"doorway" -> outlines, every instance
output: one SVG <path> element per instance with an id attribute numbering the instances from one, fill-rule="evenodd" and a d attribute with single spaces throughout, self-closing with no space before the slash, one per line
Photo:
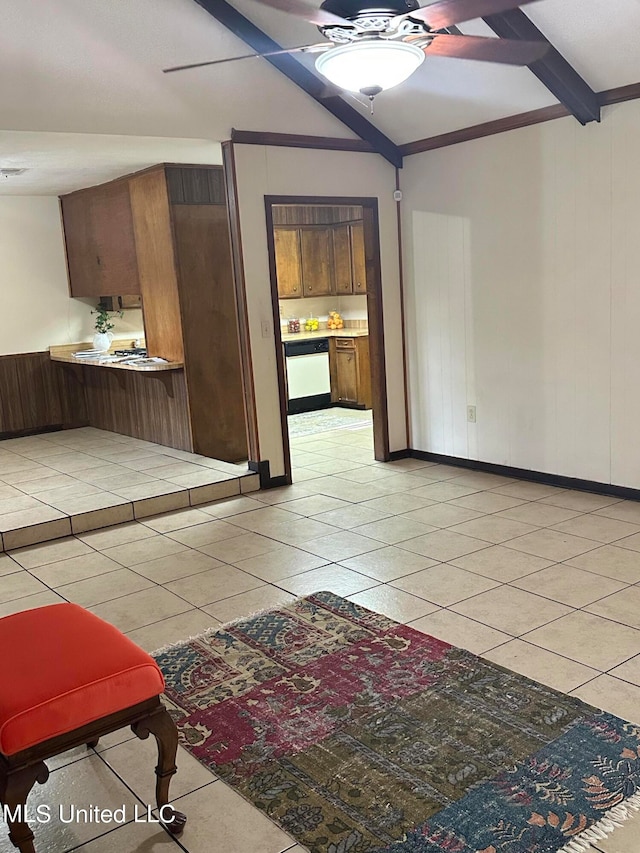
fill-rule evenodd
<path id="1" fill-rule="evenodd" d="M 291 441 L 298 442 L 301 436 L 338 435 L 343 430 L 354 433 L 372 432 L 373 455 L 377 461 L 388 461 L 389 449 L 377 198 L 358 198 L 266 196 L 265 200 L 272 301 L 285 462 L 285 479 L 291 483 Z"/>

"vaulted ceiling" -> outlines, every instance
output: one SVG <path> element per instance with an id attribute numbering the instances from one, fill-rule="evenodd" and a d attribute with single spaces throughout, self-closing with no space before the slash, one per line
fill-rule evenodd
<path id="1" fill-rule="evenodd" d="M 178 64 L 247 54 L 247 46 L 192 0 L 4 0 L 0 44 L 0 130 L 191 138 L 218 141 L 228 138 L 232 127 L 248 130 L 355 138 L 355 134 L 261 57 L 164 76 L 161 69 Z M 350 95 L 344 100 L 398 145 L 554 104 L 558 101 L 528 69 L 433 57 L 429 57 L 407 82 L 377 97 L 373 116 Z M 615 4 L 594 0 L 540 0 L 525 7 L 527 15 L 596 92 L 640 81 L 637 40 L 640 24 L 640 0 L 616 0 Z M 233 6 L 274 40 L 287 47 L 321 40 L 314 25 L 249 0 L 230 0 Z M 460 25 L 466 34 L 496 35 L 482 20 Z M 313 57 L 301 56 L 298 60 L 313 70 Z M 0 167 L 6 150 L 0 150 Z"/>

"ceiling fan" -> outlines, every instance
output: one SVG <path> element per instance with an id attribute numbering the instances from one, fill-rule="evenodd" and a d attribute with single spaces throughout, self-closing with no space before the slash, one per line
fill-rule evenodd
<path id="1" fill-rule="evenodd" d="M 514 9 L 536 0 L 439 0 L 420 6 L 418 0 L 325 0 L 318 9 L 306 0 L 256 0 L 264 5 L 301 17 L 316 25 L 327 41 L 288 49 L 196 63 L 163 69 L 167 73 L 256 57 L 298 53 L 319 53 L 315 69 L 333 84 L 348 91 L 361 93 L 371 100 L 379 93 L 401 83 L 417 70 L 427 55 L 476 60 L 520 66 L 528 65 L 542 57 L 550 47 L 548 43 L 462 35 L 456 28 L 457 23 Z"/>

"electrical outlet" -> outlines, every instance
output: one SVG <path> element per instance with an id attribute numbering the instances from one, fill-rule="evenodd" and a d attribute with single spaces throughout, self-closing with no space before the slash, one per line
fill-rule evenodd
<path id="1" fill-rule="evenodd" d="M 471 423 L 476 423 L 476 405 L 468 405 L 467 408 L 467 421 Z"/>

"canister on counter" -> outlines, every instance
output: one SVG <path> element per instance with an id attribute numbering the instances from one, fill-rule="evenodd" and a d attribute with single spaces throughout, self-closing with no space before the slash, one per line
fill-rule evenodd
<path id="1" fill-rule="evenodd" d="M 289 334 L 296 333 L 300 333 L 300 320 L 297 318 L 292 318 L 287 320 L 287 329 Z"/>

